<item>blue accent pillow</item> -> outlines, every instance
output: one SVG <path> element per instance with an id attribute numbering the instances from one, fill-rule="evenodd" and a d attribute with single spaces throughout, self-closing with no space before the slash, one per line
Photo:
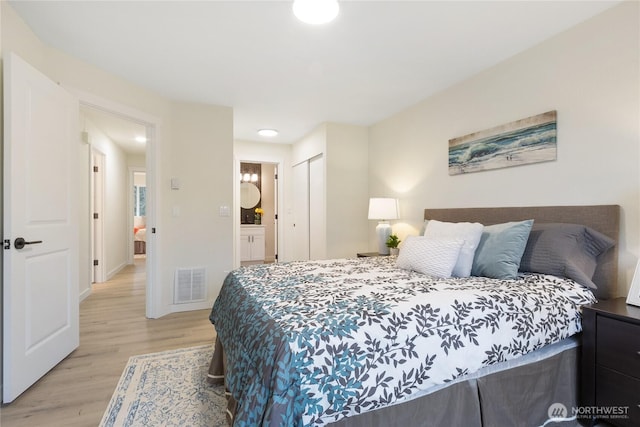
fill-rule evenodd
<path id="1" fill-rule="evenodd" d="M 534 220 L 526 220 L 524 221 L 514 222 L 485 226 L 483 230 L 479 245 L 476 250 L 471 273 L 474 276 L 480 276 L 501 279 L 516 279 L 520 264 Z"/>

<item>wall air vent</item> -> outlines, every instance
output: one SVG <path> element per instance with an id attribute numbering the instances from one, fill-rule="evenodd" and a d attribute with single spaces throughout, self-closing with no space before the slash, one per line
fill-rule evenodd
<path id="1" fill-rule="evenodd" d="M 206 300 L 206 281 L 205 268 L 180 268 L 176 270 L 174 284 L 174 303 L 177 304 L 197 302 L 201 302 Z"/>

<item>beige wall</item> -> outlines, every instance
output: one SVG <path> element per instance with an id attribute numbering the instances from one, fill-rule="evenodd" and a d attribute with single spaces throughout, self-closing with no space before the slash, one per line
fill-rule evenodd
<path id="1" fill-rule="evenodd" d="M 140 168 L 144 169 L 146 166 L 146 159 L 145 155 L 137 155 L 129 154 L 127 157 L 127 163 L 129 167 L 136 168 Z"/>
<path id="2" fill-rule="evenodd" d="M 626 296 L 640 248 L 640 143 L 639 120 L 640 115 L 638 2 L 626 2 L 580 25 L 544 42 L 371 127 L 369 155 L 370 195 L 394 195 L 400 198 L 401 219 L 393 227 L 401 238 L 419 230 L 423 208 L 488 206 L 618 204 L 622 205 L 619 293 Z M 558 110 L 558 146 L 557 161 L 454 176 L 448 176 L 448 139 L 460 136 L 544 112 Z M 370 227 L 369 249 L 374 249 L 373 223 Z"/>
<path id="3" fill-rule="evenodd" d="M 174 102 L 49 47 L 40 42 L 7 2 L 1 2 L 2 14 L 2 53 L 13 51 L 53 80 L 82 97 L 102 100 L 148 117 L 157 125 L 155 143 L 157 159 L 152 172 L 156 172 L 157 207 L 155 224 L 148 224 L 156 227 L 156 250 L 153 258 L 159 274 L 154 279 L 155 287 L 152 297 L 157 309 L 150 313 L 154 318 L 172 311 L 211 307 L 226 273 L 233 267 L 232 217 L 219 217 L 219 207 L 233 205 L 232 183 L 233 169 L 233 113 L 232 108 Z M 178 267 L 206 267 L 209 301 L 196 305 L 172 305 L 174 273 Z M 170 190 L 170 177 L 179 177 L 184 185 L 181 190 Z M 82 241 L 88 241 L 88 226 L 82 230 Z M 81 277 L 81 283 L 87 284 L 90 277 Z M 176 205 L 180 214 L 174 217 Z"/>
<path id="4" fill-rule="evenodd" d="M 326 198 L 327 202 L 326 221 L 328 225 L 326 230 L 327 258 L 355 257 L 358 252 L 364 252 L 367 248 L 367 239 L 368 225 L 367 221 L 368 207 L 368 128 L 360 126 L 328 123 L 326 132 L 327 138 L 327 148 L 325 165 L 326 171 Z"/>
<path id="5" fill-rule="evenodd" d="M 172 144 L 163 154 L 171 159 L 160 183 L 164 202 L 162 204 L 171 215 L 165 223 L 162 250 L 166 256 L 161 275 L 172 279 L 176 268 L 205 267 L 207 272 L 208 294 L 210 301 L 202 308 L 210 308 L 219 291 L 227 272 L 231 270 L 233 259 L 233 216 L 221 217 L 218 210 L 222 206 L 232 207 L 233 201 L 233 148 L 233 114 L 231 108 L 187 103 L 172 103 Z M 179 178 L 180 190 L 170 190 L 170 178 Z M 172 295 L 166 294 L 162 305 L 170 304 Z M 184 308 L 173 306 L 174 310 Z"/>
<path id="6" fill-rule="evenodd" d="M 321 154 L 324 156 L 324 193 L 325 207 L 324 224 L 313 223 L 315 229 L 324 228 L 325 252 L 327 258 L 355 257 L 358 252 L 366 251 L 367 241 L 368 175 L 368 129 L 362 126 L 332 123 L 323 123 L 292 146 L 293 165 L 297 164 Z"/>

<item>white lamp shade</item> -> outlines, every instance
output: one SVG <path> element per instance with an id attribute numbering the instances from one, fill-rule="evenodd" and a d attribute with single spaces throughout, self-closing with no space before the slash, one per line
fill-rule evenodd
<path id="1" fill-rule="evenodd" d="M 398 219 L 398 204 L 397 199 L 391 198 L 370 198 L 369 207 L 368 218 L 374 220 L 378 220 L 380 221 L 376 228 L 376 232 L 378 243 L 378 252 L 382 255 L 389 255 L 389 249 L 386 245 L 386 241 L 391 233 L 391 227 L 387 220 L 391 220 Z"/>
<path id="2" fill-rule="evenodd" d="M 368 219 L 377 220 L 391 220 L 398 219 L 398 206 L 397 199 L 391 198 L 370 198 L 369 204 Z"/>

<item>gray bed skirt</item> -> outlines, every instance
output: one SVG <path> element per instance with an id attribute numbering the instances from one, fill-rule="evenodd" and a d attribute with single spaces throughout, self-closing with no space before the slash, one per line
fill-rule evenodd
<path id="1" fill-rule="evenodd" d="M 578 406 L 579 380 L 579 358 L 580 354 L 579 339 L 571 338 L 523 357 L 526 361 L 505 362 L 499 366 L 490 367 L 417 398 L 377 410 L 343 419 L 330 425 L 334 427 L 381 427 L 396 426 L 499 427 L 503 426 L 516 427 L 541 426 L 549 420 L 549 407 L 555 403 L 561 403 L 571 414 L 571 408 Z M 222 384 L 224 380 L 224 354 L 222 345 L 216 337 L 216 344 L 209 371 L 209 382 Z M 544 427 L 563 426 L 579 426 L 579 422 L 575 421 L 550 422 Z M 229 397 L 228 415 L 231 423 L 235 412 L 236 403 L 233 398 Z"/>
<path id="2" fill-rule="evenodd" d="M 335 427 L 400 426 L 424 426 L 497 427 L 504 426 L 519 427 L 542 426 L 549 418 L 549 407 L 555 403 L 562 403 L 569 411 L 577 405 L 578 393 L 578 373 L 579 347 L 572 347 L 550 357 L 528 364 L 496 372 L 459 382 L 425 396 L 403 403 L 338 421 L 330 425 Z M 545 426 L 579 426 L 576 420 L 557 423 L 550 422 Z"/>

